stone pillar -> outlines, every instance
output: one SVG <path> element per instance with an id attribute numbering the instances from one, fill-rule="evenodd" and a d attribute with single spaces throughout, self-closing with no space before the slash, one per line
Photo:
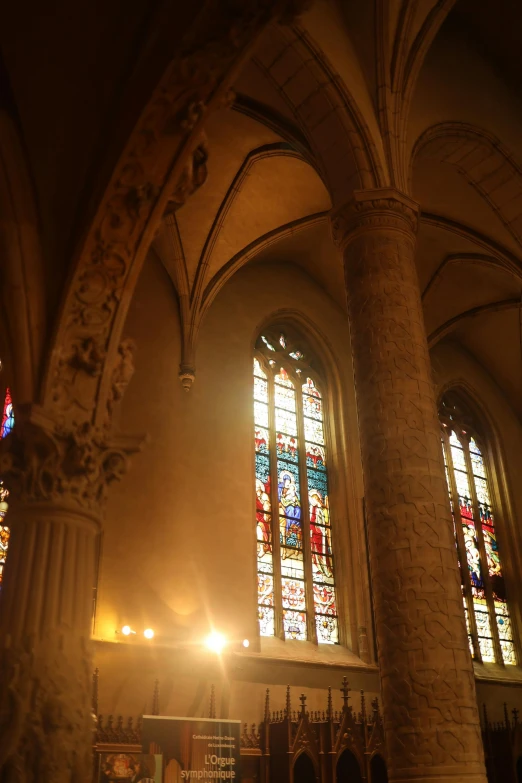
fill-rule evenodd
<path id="1" fill-rule="evenodd" d="M 92 747 L 94 724 L 91 703 L 92 670 L 90 652 L 97 539 L 106 486 L 121 476 L 128 452 L 135 450 L 130 444 L 110 442 L 106 433 L 87 424 L 66 430 L 33 409 L 19 412 L 14 430 L 2 443 L 0 474 L 10 490 L 8 520 L 11 537 L 0 601 L 0 776 L 1 781 L 56 783 L 91 781 Z"/>
<path id="2" fill-rule="evenodd" d="M 354 193 L 354 201 L 335 211 L 331 219 L 334 238 L 343 249 L 365 485 L 371 570 L 385 730 L 389 759 L 389 781 L 444 781 L 486 783 L 472 663 L 468 647 L 456 553 L 440 443 L 440 432 L 414 256 L 418 209 L 415 203 L 392 188 Z"/>

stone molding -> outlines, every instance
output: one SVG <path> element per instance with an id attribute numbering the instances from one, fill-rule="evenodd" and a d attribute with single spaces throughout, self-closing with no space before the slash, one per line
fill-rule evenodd
<path id="1" fill-rule="evenodd" d="M 16 503 L 26 504 L 51 503 L 57 507 L 83 511 L 98 519 L 101 515 L 109 485 L 122 477 L 127 468 L 129 456 L 140 449 L 144 438 L 114 437 L 105 429 L 86 423 L 70 427 L 57 423 L 36 406 L 20 407 L 18 411 L 17 425 L 10 434 L 0 445 L 0 474 L 15 499 Z"/>
<path id="2" fill-rule="evenodd" d="M 419 205 L 407 196 L 394 188 L 382 188 L 373 190 L 354 191 L 352 199 L 341 206 L 333 210 L 331 214 L 331 227 L 333 240 L 342 251 L 357 231 L 389 228 L 402 232 L 413 239 L 417 231 L 419 215 Z"/>

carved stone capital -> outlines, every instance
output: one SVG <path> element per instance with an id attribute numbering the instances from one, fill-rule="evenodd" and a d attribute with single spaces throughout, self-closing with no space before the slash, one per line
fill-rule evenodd
<path id="1" fill-rule="evenodd" d="M 409 235 L 413 238 L 417 231 L 419 207 L 417 203 L 410 198 L 394 188 L 384 188 L 374 190 L 354 191 L 353 199 L 332 211 L 331 218 L 331 228 L 334 241 L 339 248 L 343 250 L 354 234 L 363 231 L 388 229 L 399 230 Z"/>
<path id="2" fill-rule="evenodd" d="M 35 406 L 22 407 L 18 411 L 17 425 L 10 434 L 0 445 L 0 473 L 16 501 L 25 504 L 52 502 L 58 507 L 84 511 L 98 517 L 101 513 L 109 484 L 121 478 L 126 470 L 129 456 L 139 450 L 143 439 L 139 438 L 111 437 L 106 429 L 87 423 L 67 427 L 56 422 Z"/>

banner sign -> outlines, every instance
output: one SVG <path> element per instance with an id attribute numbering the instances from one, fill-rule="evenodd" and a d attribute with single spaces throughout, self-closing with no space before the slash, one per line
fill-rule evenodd
<path id="1" fill-rule="evenodd" d="M 152 716 L 143 716 L 142 733 L 142 745 L 144 753 L 163 755 L 164 765 L 164 783 L 208 783 L 215 781 L 227 781 L 240 783 L 240 721 L 230 720 Z"/>

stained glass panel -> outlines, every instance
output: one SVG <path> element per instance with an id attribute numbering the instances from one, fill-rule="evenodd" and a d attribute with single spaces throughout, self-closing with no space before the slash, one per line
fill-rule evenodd
<path id="1" fill-rule="evenodd" d="M 315 444 L 305 443 L 306 457 L 306 463 L 308 467 L 316 468 L 326 468 L 326 459 L 324 447 Z"/>
<path id="2" fill-rule="evenodd" d="M 274 614 L 274 609 L 266 606 L 258 606 L 258 616 L 261 636 L 274 636 L 275 631 Z"/>
<path id="3" fill-rule="evenodd" d="M 307 636 L 306 629 L 306 614 L 303 612 L 299 612 L 291 610 L 283 610 L 283 623 L 285 639 L 306 640 Z"/>
<path id="4" fill-rule="evenodd" d="M 295 391 L 291 388 L 277 384 L 275 384 L 275 407 L 286 410 L 286 411 L 295 412 L 296 408 L 295 399 Z"/>
<path id="5" fill-rule="evenodd" d="M 258 401 L 254 401 L 254 417 L 255 423 L 265 428 L 268 428 L 269 424 L 268 409 L 268 405 L 265 404 Z"/>
<path id="6" fill-rule="evenodd" d="M 297 391 L 286 369 L 275 356 L 271 358 L 267 350 L 281 356 L 285 353 L 295 361 L 305 360 L 303 352 L 297 348 L 289 349 L 290 342 L 283 332 L 273 341 L 263 335 L 261 350 L 271 369 L 266 373 L 259 360 L 254 360 L 254 401 L 256 469 L 256 517 L 259 620 L 261 636 L 275 633 L 275 606 L 282 607 L 284 638 L 303 640 L 307 639 L 307 612 L 313 608 L 307 605 L 306 578 L 311 577 L 317 638 L 320 643 L 339 643 L 339 636 L 328 498 L 328 486 L 323 421 L 323 402 L 319 391 L 310 377 L 306 377 L 307 367 L 305 361 L 297 371 L 306 381 Z M 281 583 L 274 582 L 273 539 L 274 531 L 278 538 L 281 572 Z M 271 494 L 276 488 L 273 482 L 277 482 L 278 515 L 275 521 L 272 514 Z M 308 514 L 310 518 L 310 540 L 304 551 L 303 526 Z M 301 489 L 300 458 L 305 461 L 306 489 Z M 268 456 L 274 438 L 277 462 L 272 466 Z M 298 416 L 297 399 L 302 402 L 302 411 Z M 303 509 L 301 491 L 306 492 L 306 501 Z M 300 453 L 304 442 L 306 452 Z"/>
<path id="7" fill-rule="evenodd" d="M 262 605 L 273 606 L 274 602 L 273 576 L 266 573 L 258 573 L 258 604 Z"/>
<path id="8" fill-rule="evenodd" d="M 293 549 L 283 546 L 281 549 L 281 568 L 282 576 L 294 579 L 304 579 L 304 569 L 303 554 L 301 550 Z"/>
<path id="9" fill-rule="evenodd" d="M 315 442 L 313 443 L 324 445 L 324 436 L 322 423 L 319 421 L 304 417 L 304 422 L 305 440 Z"/>
<path id="10" fill-rule="evenodd" d="M 255 449 L 257 453 L 269 454 L 269 434 L 267 429 L 261 427 L 255 426 Z"/>
<path id="11" fill-rule="evenodd" d="M 7 388 L 3 408 L 2 421 L 0 427 L 0 439 L 6 437 L 11 431 L 14 425 L 14 414 L 10 390 Z"/>
<path id="12" fill-rule="evenodd" d="M 276 449 L 278 457 L 297 463 L 298 461 L 298 440 L 293 436 L 282 434 L 284 433 L 276 432 Z"/>
<path id="13" fill-rule="evenodd" d="M 297 436 L 297 419 L 296 414 L 288 411 L 275 408 L 275 425 L 277 430 L 286 434 L 294 436 Z"/>
<path id="14" fill-rule="evenodd" d="M 258 359 L 254 357 L 254 376 L 257 376 L 266 379 L 267 377 Z"/>
<path id="15" fill-rule="evenodd" d="M 332 644 L 339 644 L 338 624 L 338 618 L 326 615 L 316 614 L 316 629 L 318 641 L 319 643 Z"/>
<path id="16" fill-rule="evenodd" d="M 7 513 L 8 507 L 7 501 L 9 494 L 8 490 L 4 486 L 0 479 L 0 585 L 1 585 L 8 547 L 10 534 L 9 528 L 4 524 L 4 520 Z M 6 437 L 11 431 L 14 425 L 14 414 L 10 390 L 7 388 L 4 402 L 0 427 L 0 439 Z"/>
<path id="17" fill-rule="evenodd" d="M 254 397 L 255 399 L 268 404 L 268 382 L 262 378 L 254 377 Z"/>
<path id="18" fill-rule="evenodd" d="M 304 581 L 300 581 L 295 579 L 282 578 L 282 604 L 284 609 L 302 610 L 306 610 L 306 602 Z"/>
<path id="19" fill-rule="evenodd" d="M 448 481 L 452 512 L 458 503 L 464 536 L 467 563 L 469 570 L 473 608 L 478 643 L 483 662 L 495 662 L 495 644 L 493 631 L 497 631 L 504 663 L 517 664 L 512 635 L 511 621 L 508 610 L 504 580 L 498 548 L 489 488 L 483 456 L 475 438 L 469 436 L 467 429 L 459 429 L 457 417 L 451 416 L 449 443 L 458 498 L 452 497 L 451 485 Z M 466 604 L 464 601 L 467 630 L 473 655 L 473 632 Z M 487 564 L 486 574 L 482 568 L 482 563 Z M 448 469 L 445 453 L 445 464 Z"/>
<path id="20" fill-rule="evenodd" d="M 261 338 L 264 343 L 270 351 L 274 352 L 276 350 L 274 347 L 265 336 L 262 335 Z"/>
<path id="21" fill-rule="evenodd" d="M 1 584 L 8 547 L 10 532 L 8 527 L 3 524 L 8 508 L 7 500 L 9 493 L 0 480 L 0 584 Z"/>

